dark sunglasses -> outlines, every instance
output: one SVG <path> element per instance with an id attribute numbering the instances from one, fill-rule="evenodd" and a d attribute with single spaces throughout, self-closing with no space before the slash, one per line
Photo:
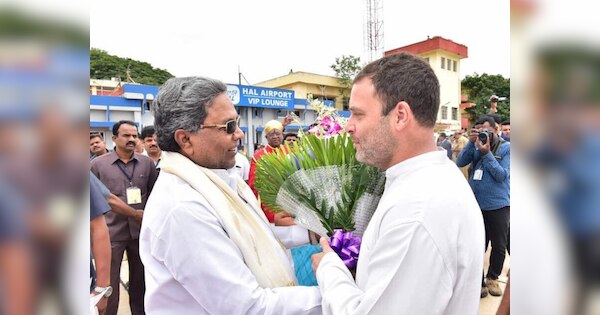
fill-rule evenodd
<path id="1" fill-rule="evenodd" d="M 231 134 L 235 133 L 239 125 L 240 121 L 240 117 L 238 117 L 234 120 L 227 121 L 225 124 L 200 125 L 200 129 L 205 128 L 224 128 L 227 134 Z"/>

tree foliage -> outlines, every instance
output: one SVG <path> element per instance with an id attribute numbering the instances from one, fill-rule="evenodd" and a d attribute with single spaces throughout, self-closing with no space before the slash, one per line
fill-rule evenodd
<path id="1" fill-rule="evenodd" d="M 70 24 L 64 21 L 38 16 L 14 7 L 6 6 L 0 12 L 0 38 L 5 39 L 17 39 L 21 41 L 25 38 L 35 40 L 41 43 L 54 44 L 58 43 L 72 45 L 78 48 L 83 47 L 89 47 L 89 35 L 88 31 Z"/>
<path id="2" fill-rule="evenodd" d="M 470 115 L 469 119 L 472 124 L 479 116 L 489 113 L 490 109 L 489 99 L 491 95 L 496 95 L 500 97 L 506 97 L 506 99 L 499 102 L 497 107 L 498 111 L 497 114 L 501 117 L 502 121 L 506 120 L 510 118 L 510 80 L 500 75 L 476 74 L 466 76 L 461 82 L 463 94 L 467 94 L 469 102 L 477 104 L 474 106 L 465 110 Z"/>
<path id="3" fill-rule="evenodd" d="M 356 57 L 351 55 L 343 55 L 335 59 L 335 64 L 330 66 L 342 87 L 340 90 L 340 96 L 342 97 L 344 105 L 347 105 L 349 99 L 348 92 L 350 89 L 355 76 L 359 73 L 362 68 L 360 64 L 360 57 Z"/>
<path id="4" fill-rule="evenodd" d="M 105 51 L 93 47 L 90 51 L 90 78 L 95 79 L 109 79 L 113 77 L 119 77 L 123 81 L 127 81 L 127 70 L 129 67 L 129 76 L 137 83 L 152 85 L 161 85 L 174 75 L 165 70 L 152 67 L 152 65 L 146 62 L 137 61 L 130 58 L 123 58 L 109 54 Z"/>

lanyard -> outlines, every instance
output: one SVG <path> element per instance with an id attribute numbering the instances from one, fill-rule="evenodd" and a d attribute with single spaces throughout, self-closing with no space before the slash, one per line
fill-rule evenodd
<path id="1" fill-rule="evenodd" d="M 123 167 L 117 161 L 117 165 L 123 174 L 125 175 L 129 182 L 130 186 L 133 186 L 132 181 L 134 176 L 135 170 L 136 164 L 137 166 L 137 161 L 135 161 L 133 165 L 133 170 L 131 176 L 128 175 Z"/>

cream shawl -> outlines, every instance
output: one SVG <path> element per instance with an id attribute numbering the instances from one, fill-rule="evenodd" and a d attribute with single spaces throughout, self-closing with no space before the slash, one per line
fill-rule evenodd
<path id="1" fill-rule="evenodd" d="M 210 205 L 216 212 L 222 224 L 230 239 L 235 243 L 242 253 L 245 263 L 254 275 L 262 288 L 273 288 L 294 285 L 294 280 L 283 263 L 281 254 L 286 257 L 285 249 L 268 228 L 268 222 L 251 190 L 240 177 L 237 181 L 237 193 L 218 176 L 208 169 L 200 166 L 181 154 L 172 152 L 164 152 L 164 156 L 161 160 L 161 171 L 177 176 L 186 182 L 207 200 Z M 252 209 L 247 208 L 245 201 Z"/>

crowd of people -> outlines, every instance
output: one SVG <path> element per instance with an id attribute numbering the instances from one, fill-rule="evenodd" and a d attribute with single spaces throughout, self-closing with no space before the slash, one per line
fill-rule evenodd
<path id="1" fill-rule="evenodd" d="M 502 271 L 506 254 L 510 252 L 510 120 L 500 121 L 500 117 L 496 114 L 498 97 L 493 94 L 489 100 L 492 108 L 488 114 L 480 116 L 474 123 L 468 134 L 463 130 L 455 132 L 449 141 L 445 133 L 440 133 L 437 142 L 438 149 L 446 151 L 449 159 L 454 161 L 470 184 L 482 212 L 486 231 L 485 244 L 491 244 L 490 263 L 487 274 L 482 280 L 481 298 L 485 297 L 489 294 L 500 297 L 503 293 L 498 282 L 498 278 Z"/>
<path id="2" fill-rule="evenodd" d="M 428 63 L 413 54 L 401 53 L 370 62 L 354 79 L 350 100 L 351 115 L 344 130 L 352 137 L 358 161 L 386 170 L 387 181 L 385 191 L 363 237 L 356 273 L 352 274 L 332 249 L 327 240 L 295 224 L 292 216 L 286 212 L 276 213 L 260 204 L 260 191 L 255 190 L 256 164 L 264 155 L 277 151 L 287 152 L 299 138 L 297 134 L 285 131 L 288 120 L 266 122 L 264 129 L 266 145 L 248 158 L 239 144 L 244 135 L 240 128 L 238 115 L 226 92 L 226 85 L 217 80 L 203 77 L 172 78 L 162 85 L 153 104 L 154 125 L 145 127 L 140 134 L 134 121 L 120 121 L 111 128 L 115 150 L 108 150 L 100 134 L 90 134 L 91 173 L 90 177 L 92 253 L 95 264 L 91 293 L 101 297 L 97 306 L 101 313 L 115 315 L 118 311 L 121 263 L 126 252 L 129 268 L 129 278 L 126 284 L 132 314 L 385 314 L 393 313 L 452 314 L 477 314 L 483 294 L 502 295 L 498 280 L 509 244 L 510 190 L 510 124 L 498 124 L 492 116 L 480 117 L 466 137 L 457 132 L 451 136 L 441 134 L 438 144 L 432 139 L 439 104 L 440 90 L 438 79 Z M 312 267 L 318 281 L 318 286 L 302 286 L 298 284 L 288 249 L 318 242 L 323 251 L 312 256 Z M 489 240 L 492 246 L 489 271 L 483 277 L 484 254 Z"/>

